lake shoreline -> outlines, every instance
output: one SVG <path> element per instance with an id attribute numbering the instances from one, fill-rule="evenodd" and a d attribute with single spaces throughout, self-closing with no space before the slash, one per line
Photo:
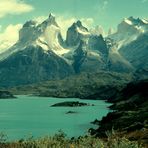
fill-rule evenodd
<path id="1" fill-rule="evenodd" d="M 0 109 L 0 120 L 4 121 L 0 123 L 0 131 L 2 131 L 6 132 L 9 137 L 10 134 L 10 138 L 11 140 L 11 136 L 15 136 L 19 138 L 20 139 L 21 138 L 28 133 L 31 133 L 28 131 L 32 131 L 34 137 L 34 135 L 42 136 L 50 134 L 49 133 L 53 134 L 57 131 L 61 129 L 62 130 L 71 137 L 75 136 L 77 137 L 81 135 L 86 135 L 83 133 L 85 133 L 91 128 L 96 128 L 96 126 L 91 124 L 90 122 L 97 118 L 101 119 L 104 116 L 109 112 L 108 106 L 111 105 L 102 100 L 83 100 L 76 98 L 71 99 L 71 98 L 64 99 L 60 98 L 49 98 L 43 99 L 46 97 L 26 96 L 27 95 L 23 96 L 16 95 L 17 99 L 14 101 L 10 99 L 7 101 L 1 100 Z M 94 106 L 86 106 L 80 107 L 82 106 L 74 107 L 50 107 L 51 105 L 62 102 L 64 101 L 78 101 L 89 104 L 94 104 Z M 15 135 L 12 134 L 11 132 L 13 129 L 16 130 Z M 11 121 L 11 125 L 7 120 Z M 101 113 L 100 115 L 97 113 Z M 7 130 L 3 129 L 7 128 Z M 37 128 L 38 130 L 35 129 Z"/>

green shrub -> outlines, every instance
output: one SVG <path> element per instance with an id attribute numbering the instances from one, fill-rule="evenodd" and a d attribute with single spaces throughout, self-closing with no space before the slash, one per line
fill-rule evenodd
<path id="1" fill-rule="evenodd" d="M 3 143 L 0 143 L 0 148 L 141 148 L 143 147 L 139 145 L 138 142 L 132 142 L 125 138 L 120 138 L 113 134 L 111 135 L 109 135 L 108 139 L 103 140 L 89 135 L 87 136 L 76 138 L 70 138 L 72 139 L 67 138 L 63 131 L 58 132 L 60 133 L 53 135 L 55 136 L 48 136 L 43 138 L 35 139 L 32 137 L 26 139 L 22 139 L 18 141 L 10 143 L 6 141 L 3 135 L 1 136 Z"/>

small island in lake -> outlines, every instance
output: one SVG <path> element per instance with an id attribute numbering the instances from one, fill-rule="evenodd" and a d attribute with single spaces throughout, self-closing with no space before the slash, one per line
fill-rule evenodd
<path id="1" fill-rule="evenodd" d="M 65 113 L 68 114 L 74 114 L 78 112 L 73 111 L 69 111 Z"/>
<path id="2" fill-rule="evenodd" d="M 0 99 L 4 99 L 15 98 L 15 96 L 8 91 L 4 91 L 0 90 Z"/>
<path id="3" fill-rule="evenodd" d="M 77 107 L 86 106 L 90 106 L 90 104 L 77 101 L 65 101 L 67 102 L 63 102 L 57 103 L 53 105 L 50 106 L 52 107 Z"/>

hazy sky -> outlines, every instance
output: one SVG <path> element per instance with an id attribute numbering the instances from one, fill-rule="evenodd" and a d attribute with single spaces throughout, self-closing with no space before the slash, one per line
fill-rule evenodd
<path id="1" fill-rule="evenodd" d="M 148 0 L 5 0 L 0 0 L 0 3 L 3 1 L 7 4 L 6 2 L 8 1 L 12 2 L 12 6 L 14 2 L 19 4 L 19 1 L 26 4 L 30 5 L 30 11 L 27 12 L 27 10 L 19 14 L 12 13 L 14 12 L 15 7 L 9 10 L 9 11 L 6 15 L 1 18 L 0 24 L 5 27 L 6 26 L 10 24 L 24 23 L 25 21 L 33 18 L 39 16 L 45 16 L 49 14 L 49 12 L 56 14 L 56 16 L 74 17 L 79 19 L 80 18 L 85 18 L 89 17 L 94 19 L 95 24 L 100 24 L 106 28 L 112 26 L 116 26 L 122 19 L 122 18 L 131 16 L 140 17 L 148 17 Z M 0 12 L 3 11 L 3 10 L 0 10 Z M 0 5 L 0 9 L 1 9 L 1 5 Z M 4 6 L 7 7 L 7 5 Z"/>
<path id="2" fill-rule="evenodd" d="M 131 16 L 143 18 L 148 18 L 148 0 L 0 0 L 0 43 L 2 42 L 2 38 L 6 37 L 9 32 L 13 32 L 14 36 L 15 37 L 11 36 L 11 38 L 17 38 L 16 32 L 20 29 L 21 25 L 22 24 L 29 20 L 33 18 L 43 18 L 49 14 L 51 12 L 56 15 L 57 19 L 60 21 L 60 25 L 62 24 L 64 29 L 74 21 L 77 19 L 81 19 L 86 25 L 90 26 L 101 25 L 106 31 L 110 27 L 116 28 L 117 24 L 121 22 L 123 18 Z"/>

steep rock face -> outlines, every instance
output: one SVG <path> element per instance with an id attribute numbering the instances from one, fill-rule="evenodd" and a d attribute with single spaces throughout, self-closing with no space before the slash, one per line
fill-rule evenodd
<path id="1" fill-rule="evenodd" d="M 66 44 L 69 46 L 75 46 L 79 44 L 81 39 L 82 41 L 86 36 L 86 39 L 89 34 L 88 29 L 83 26 L 81 22 L 82 21 L 77 21 L 76 23 L 72 23 L 74 24 L 69 28 L 68 28 L 66 40 Z"/>
<path id="2" fill-rule="evenodd" d="M 74 58 L 73 66 L 76 73 L 80 73 L 81 67 L 81 66 L 83 63 L 87 55 L 87 52 L 85 48 L 85 43 L 82 41 L 81 41 L 78 47 L 74 52 L 73 58 Z"/>
<path id="3" fill-rule="evenodd" d="M 102 35 L 94 35 L 89 32 L 82 24 L 79 20 L 78 22 L 75 23 L 68 29 L 67 34 L 66 42 L 68 46 L 72 47 L 73 45 L 73 50 L 64 55 L 67 59 L 70 59 L 76 73 L 94 71 L 98 71 L 103 69 L 105 70 L 106 69 L 108 54 L 109 52 L 105 41 Z"/>
<path id="4" fill-rule="evenodd" d="M 22 42 L 26 42 L 29 41 L 27 42 L 34 41 L 35 41 L 38 36 L 38 34 L 39 34 L 37 29 L 36 26 L 37 25 L 36 22 L 31 20 L 31 21 L 26 22 L 23 26 L 21 30 L 19 32 L 19 40 Z"/>
<path id="5" fill-rule="evenodd" d="M 60 55 L 64 52 L 65 52 L 69 51 L 63 48 L 65 47 L 61 46 L 64 44 L 63 41 L 60 30 L 60 28 L 56 22 L 55 19 L 55 17 L 50 14 L 48 18 L 40 24 L 39 24 L 36 22 L 31 20 L 31 21 L 26 22 L 20 30 L 19 33 L 19 40 L 16 42 L 17 43 L 0 55 L 0 61 L 4 60 L 5 59 L 12 54 L 20 50 L 22 50 L 31 45 L 36 45 L 40 46 L 46 51 L 51 50 L 59 55 Z"/>
<path id="6" fill-rule="evenodd" d="M 103 38 L 103 36 L 101 35 L 94 35 L 92 34 L 87 30 L 85 28 L 82 24 L 77 22 L 78 23 L 74 23 L 69 29 L 67 33 L 67 40 L 73 38 L 74 36 L 75 42 L 74 40 L 70 40 L 70 42 L 72 42 L 70 46 L 75 46 L 76 49 L 70 54 L 66 54 L 66 58 L 70 59 L 72 62 L 76 73 L 92 71 L 98 71 L 100 70 L 122 72 L 130 72 L 134 70 L 133 66 L 122 56 L 120 54 L 118 51 L 117 43 L 114 45 L 109 46 L 108 40 Z M 78 31 L 78 25 L 80 29 Z M 76 36 L 75 34 L 76 32 Z"/>
<path id="7" fill-rule="evenodd" d="M 46 51 L 46 52 L 39 46 L 28 46 L 23 50 L 11 55 L 10 57 L 0 62 L 0 74 L 1 86 L 14 86 L 18 85 L 35 83 L 51 79 L 57 79 L 65 77 L 72 74 L 73 70 L 71 66 L 66 63 L 63 59 L 59 57 L 51 51 Z"/>
<path id="8" fill-rule="evenodd" d="M 135 40 L 129 44 L 119 49 L 120 54 L 124 57 L 137 69 L 148 69 L 148 32 L 145 33 L 140 36 Z"/>
<path id="9" fill-rule="evenodd" d="M 101 36 L 103 35 L 97 36 L 98 35 L 94 35 L 90 36 L 90 37 L 88 41 L 89 50 L 99 51 L 100 53 L 101 54 L 105 56 L 109 55 L 108 54 L 108 50 L 107 45 L 103 37 Z"/>
<path id="10" fill-rule="evenodd" d="M 102 70 L 107 70 L 106 67 L 107 69 L 106 65 L 107 67 L 108 50 L 106 44 L 102 37 L 98 36 L 92 36 L 94 35 L 90 36 L 88 42 L 84 41 L 81 40 L 79 45 L 77 49 L 74 51 L 73 60 L 73 65 L 76 72 L 76 73 L 85 72 L 90 72 Z"/>

